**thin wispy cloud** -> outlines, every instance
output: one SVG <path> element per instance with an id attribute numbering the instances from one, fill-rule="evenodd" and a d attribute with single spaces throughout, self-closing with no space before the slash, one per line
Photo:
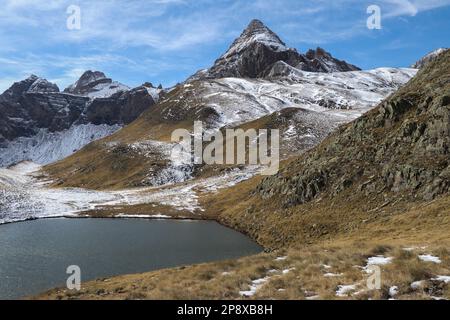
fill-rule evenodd
<path id="1" fill-rule="evenodd" d="M 380 5 L 385 24 L 421 16 L 423 12 L 450 6 L 450 0 L 341 0 L 337 1 L 321 0 L 252 0 L 99 0 L 95 1 L 83 0 L 0 0 L 0 61 L 1 65 L 0 79 L 19 79 L 26 74 L 35 73 L 58 81 L 61 87 L 73 81 L 82 70 L 90 68 L 101 68 L 109 70 L 128 84 L 140 83 L 148 77 L 170 86 L 200 68 L 207 67 L 221 54 L 251 19 L 258 18 L 264 21 L 290 45 L 304 49 L 313 45 L 330 46 L 334 43 L 375 37 L 365 26 L 367 16 L 366 7 L 374 2 Z M 72 3 L 81 7 L 81 30 L 68 30 L 66 26 L 67 9 Z M 4 80 L 0 83 L 0 90 L 5 89 Z M 394 40 L 386 39 L 386 45 Z"/>
<path id="2" fill-rule="evenodd" d="M 381 1 L 385 4 L 387 10 L 386 11 L 385 18 L 390 18 L 404 16 L 415 16 L 419 13 L 435 9 L 441 7 L 450 5 L 450 0 L 388 0 Z"/>

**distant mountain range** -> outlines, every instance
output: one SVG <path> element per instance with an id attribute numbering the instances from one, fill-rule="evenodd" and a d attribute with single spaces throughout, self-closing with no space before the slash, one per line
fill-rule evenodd
<path id="1" fill-rule="evenodd" d="M 101 138 L 112 133 L 121 127 L 133 121 L 146 109 L 158 102 L 162 89 L 155 88 L 148 84 L 132 89 L 108 78 L 101 72 L 86 71 L 77 82 L 60 93 L 58 86 L 34 75 L 24 80 L 14 84 L 0 96 L 0 147 L 2 151 L 0 157 L 0 166 L 4 166 L 23 160 L 31 160 L 44 164 L 59 160 L 69 155 L 93 140 Z"/>
<path id="2" fill-rule="evenodd" d="M 323 49 L 309 50 L 304 55 L 289 47 L 272 31 L 259 20 L 253 20 L 243 32 L 211 68 L 197 72 L 178 87 L 172 88 L 163 103 L 154 112 L 152 118 L 178 122 L 192 119 L 187 113 L 196 112 L 197 119 L 205 121 L 214 127 L 251 121 L 288 107 L 299 107 L 321 112 L 328 110 L 348 110 L 332 122 L 340 123 L 354 118 L 375 104 L 409 80 L 416 71 L 408 69 L 381 69 L 364 72 L 352 64 L 336 59 Z M 91 142 L 109 135 L 138 118 L 142 113 L 158 103 L 165 93 L 161 86 L 156 89 L 150 82 L 133 89 L 109 78 L 100 71 L 86 71 L 76 82 L 60 92 L 58 86 L 34 75 L 13 85 L 0 96 L 0 166 L 6 166 L 22 160 L 31 160 L 42 164 L 46 164 L 61 160 Z M 426 62 L 441 51 L 424 58 Z M 195 100 L 185 99 L 194 94 Z M 260 81 L 267 81 L 260 89 Z M 230 78 L 241 80 L 224 80 Z M 271 91 L 263 92 L 270 87 Z"/>

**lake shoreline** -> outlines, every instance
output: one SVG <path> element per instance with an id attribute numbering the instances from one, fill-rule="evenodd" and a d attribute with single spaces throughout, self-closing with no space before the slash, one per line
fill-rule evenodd
<path id="1" fill-rule="evenodd" d="M 48 217 L 1 225 L 5 228 L 0 236 L 4 246 L 0 253 L 0 278 L 4 279 L 2 291 L 6 298 L 23 299 L 61 286 L 66 279 L 65 269 L 70 265 L 80 265 L 84 273 L 83 282 L 99 279 L 195 265 L 205 263 L 238 259 L 263 252 L 264 248 L 245 235 L 212 220 L 129 218 L 94 218 L 87 216 L 71 217 Z M 33 284 L 29 286 L 16 287 L 21 282 Z M 47 280 L 48 287 L 42 286 L 42 278 Z M 188 222 L 199 222 L 192 225 Z M 35 287 L 35 282 L 41 286 Z M 21 266 L 28 266 L 22 270 Z M 14 294 L 18 290 L 19 294 Z"/>

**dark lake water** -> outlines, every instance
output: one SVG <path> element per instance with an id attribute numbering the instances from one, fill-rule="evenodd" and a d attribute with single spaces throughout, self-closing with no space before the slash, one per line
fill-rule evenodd
<path id="1" fill-rule="evenodd" d="M 69 265 L 78 265 L 81 270 L 81 281 L 123 274 L 138 273 L 175 266 L 236 258 L 261 252 L 262 248 L 244 235 L 213 222 L 201 221 L 152 220 L 134 219 L 126 220 L 118 219 L 45 219 L 4 225 L 0 225 L 0 299 L 14 299 L 39 293 L 54 287 L 65 286 L 68 276 L 65 271 Z"/>

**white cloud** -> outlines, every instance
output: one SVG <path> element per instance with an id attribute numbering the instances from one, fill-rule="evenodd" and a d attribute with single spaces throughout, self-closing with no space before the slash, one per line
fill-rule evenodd
<path id="1" fill-rule="evenodd" d="M 320 44 L 349 39 L 369 33 L 365 25 L 367 5 L 377 2 L 382 8 L 384 19 L 393 19 L 414 16 L 426 11 L 450 5 L 450 0 L 308 0 L 257 0 L 253 1 L 241 0 L 79 0 L 0 0 L 2 6 L 0 12 L 0 78 L 11 80 L 32 73 L 55 79 L 61 87 L 74 81 L 81 71 L 89 68 L 105 70 L 123 69 L 129 72 L 144 72 L 150 76 L 163 72 L 189 68 L 188 57 L 198 56 L 206 64 L 203 52 L 209 46 L 224 47 L 241 32 L 246 23 L 252 18 L 261 18 L 290 45 L 296 46 L 301 43 Z M 75 3 L 81 7 L 82 30 L 66 30 L 66 7 Z"/>
<path id="2" fill-rule="evenodd" d="M 384 12 L 384 18 L 391 18 L 405 16 L 415 16 L 420 13 L 423 12 L 450 5 L 450 0 L 382 0 L 382 8 Z"/>
<path id="3" fill-rule="evenodd" d="M 315 38 L 317 43 L 329 41 L 329 33 L 334 32 L 347 37 L 360 33 L 355 29 L 362 26 L 360 19 L 364 19 L 365 9 L 371 1 L 349 0 L 328 1 L 324 0 L 303 1 L 295 0 L 258 0 L 254 1 L 238 0 L 219 0 L 215 1 L 201 0 L 136 0 L 132 1 L 110 0 L 100 0 L 96 1 L 78 0 L 77 4 L 81 7 L 82 29 L 78 31 L 70 31 L 65 28 L 67 15 L 65 9 L 74 1 L 70 0 L 50 0 L 44 1 L 22 0 L 5 0 L 6 3 L 0 12 L 0 29 L 33 27 L 37 30 L 45 43 L 88 43 L 91 47 L 95 45 L 112 50 L 133 46 L 137 47 L 142 46 L 162 51 L 190 50 L 198 45 L 222 39 L 246 18 L 262 16 L 280 22 L 284 19 L 286 25 L 297 25 L 309 30 L 310 37 Z M 450 0 L 379 0 L 385 18 L 404 16 L 414 16 L 421 12 L 449 5 Z M 5 35 L 7 40 L 24 45 L 20 39 L 11 39 L 11 35 Z M 351 17 L 345 14 L 346 10 L 361 14 Z M 322 23 L 314 23 L 322 17 L 329 17 Z M 342 16 L 341 21 L 337 19 Z"/>
<path id="4" fill-rule="evenodd" d="M 390 17 L 405 16 L 403 15 L 411 16 L 415 16 L 417 15 L 419 11 L 417 7 L 411 1 L 407 0 L 385 0 L 385 2 L 393 7 L 385 14 L 383 16 L 386 18 Z"/>

